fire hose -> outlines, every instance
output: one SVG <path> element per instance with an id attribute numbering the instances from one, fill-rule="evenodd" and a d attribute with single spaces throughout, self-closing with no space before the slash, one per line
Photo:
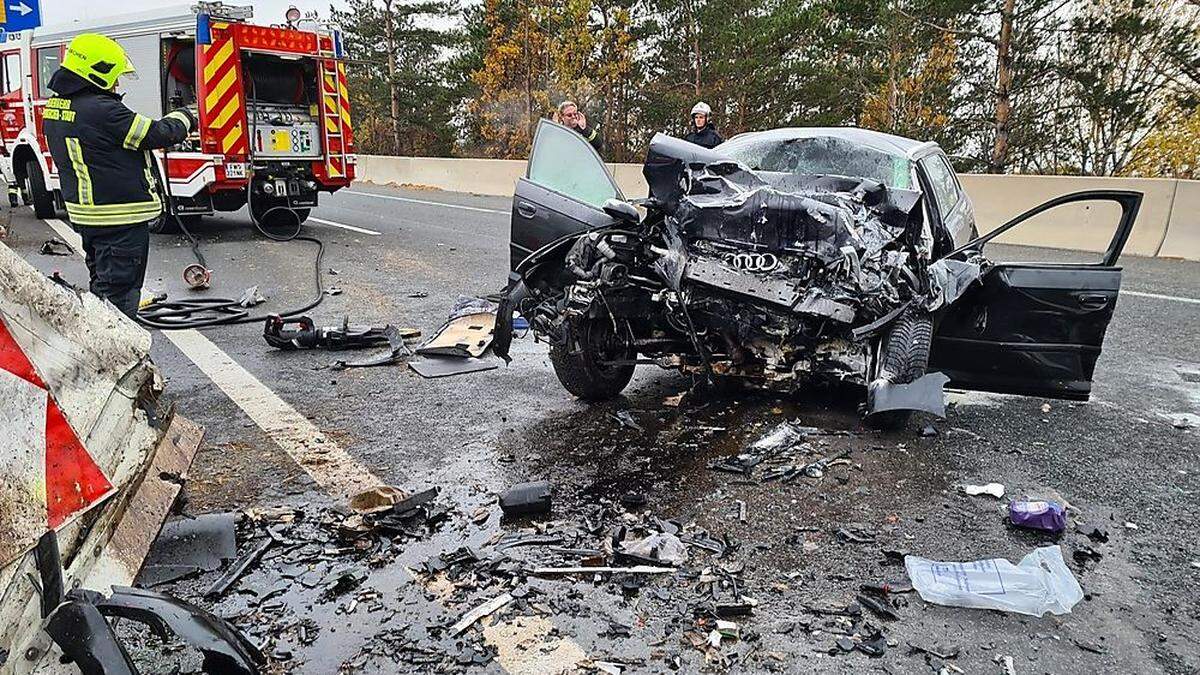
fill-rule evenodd
<path id="1" fill-rule="evenodd" d="M 317 245 L 317 251 L 314 260 L 315 298 L 307 304 L 299 308 L 279 313 L 252 315 L 248 308 L 262 301 L 255 293 L 248 292 L 238 299 L 218 297 L 193 298 L 184 300 L 158 299 L 139 309 L 137 319 L 142 325 L 163 330 L 191 329 L 219 325 L 230 325 L 262 322 L 273 317 L 287 318 L 303 314 L 319 305 L 324 300 L 324 290 L 321 278 L 321 266 L 324 250 L 324 243 L 315 237 L 299 236 L 302 226 L 301 218 L 289 204 L 277 205 L 266 210 L 256 219 L 253 214 L 254 147 L 250 142 L 247 178 L 247 206 L 256 230 L 264 237 L 277 242 L 306 241 Z M 195 288 L 206 287 L 211 274 L 197 238 L 187 228 L 177 213 L 162 172 L 154 162 L 160 194 L 168 208 L 163 217 L 174 218 L 180 229 L 190 241 L 197 264 L 189 265 L 184 271 L 185 281 Z M 295 231 L 283 236 L 271 232 L 263 225 L 273 213 L 286 214 L 295 221 Z M 250 85 L 250 103 L 256 107 L 257 101 L 253 80 L 246 78 Z M 254 115 L 250 115 L 250 139 L 255 138 L 256 120 Z M 169 152 L 164 149 L 163 166 L 167 165 Z"/>

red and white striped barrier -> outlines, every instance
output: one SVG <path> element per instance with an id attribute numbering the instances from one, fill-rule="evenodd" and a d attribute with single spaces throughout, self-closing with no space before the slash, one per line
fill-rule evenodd
<path id="1" fill-rule="evenodd" d="M 200 440 L 200 429 L 157 408 L 162 378 L 150 359 L 150 335 L 99 298 L 53 282 L 0 243 L 0 635 L 0 650 L 7 650 L 10 660 L 0 670 L 24 674 L 49 661 L 50 641 L 40 629 L 39 597 L 31 578 L 37 578 L 32 551 L 41 535 L 55 530 L 65 565 L 64 583 L 106 591 L 110 585 L 130 584 L 180 487 L 160 476 L 185 474 Z"/>

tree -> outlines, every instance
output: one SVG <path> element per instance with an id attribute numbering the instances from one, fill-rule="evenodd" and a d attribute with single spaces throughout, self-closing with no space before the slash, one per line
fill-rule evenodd
<path id="1" fill-rule="evenodd" d="M 405 3 L 394 0 L 348 0 L 346 10 L 331 9 L 332 20 L 342 26 L 344 43 L 350 58 L 347 75 L 356 123 L 356 144 L 361 152 L 406 155 L 445 155 L 454 148 L 455 134 L 450 123 L 455 105 L 462 93 L 462 82 L 453 77 L 453 61 L 445 56 L 461 46 L 463 35 L 455 30 L 431 27 L 433 17 L 452 17 L 458 12 L 453 0 L 427 0 Z"/>

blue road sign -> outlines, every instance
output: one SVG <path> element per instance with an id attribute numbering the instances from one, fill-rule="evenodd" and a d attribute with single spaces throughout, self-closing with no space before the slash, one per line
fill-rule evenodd
<path id="1" fill-rule="evenodd" d="M 14 32 L 36 28 L 42 24 L 40 5 L 40 0 L 0 0 L 0 28 L 8 32 Z"/>

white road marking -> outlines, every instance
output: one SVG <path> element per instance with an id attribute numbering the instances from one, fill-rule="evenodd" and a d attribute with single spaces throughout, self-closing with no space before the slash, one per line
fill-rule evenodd
<path id="1" fill-rule="evenodd" d="M 309 216 L 308 221 L 314 222 L 333 227 L 369 235 L 379 236 L 381 233 L 370 229 L 344 224 L 315 217 Z"/>
<path id="2" fill-rule="evenodd" d="M 319 486 L 333 497 L 346 501 L 355 494 L 383 482 L 368 469 L 354 460 L 346 451 L 198 331 L 188 330 L 161 332 L 298 464 Z M 502 668 L 509 672 L 541 672 L 545 668 L 554 669 L 546 672 L 559 672 L 557 664 L 566 663 L 576 665 L 585 659 L 585 651 L 570 638 L 547 640 L 550 630 L 523 630 L 528 622 L 538 623 L 539 617 L 517 616 L 511 622 L 501 620 L 483 628 L 485 640 L 497 649 Z M 46 223 L 82 257 L 83 253 L 81 237 L 60 219 L 45 219 Z M 531 670 L 531 661 L 519 655 L 536 642 L 546 646 L 546 653 L 532 660 L 538 670 Z M 514 637 L 523 637 L 522 644 L 514 646 Z"/>
<path id="3" fill-rule="evenodd" d="M 479 212 L 501 214 L 508 215 L 510 211 L 476 207 L 433 201 L 423 200 L 373 193 L 350 190 L 343 189 L 342 193 L 373 197 L 404 202 L 458 209 Z"/>
<path id="4" fill-rule="evenodd" d="M 1118 295 L 1129 295 L 1133 296 L 1165 300 L 1191 304 L 1200 304 L 1200 299 L 1143 292 L 1128 290 L 1120 290 Z"/>
<path id="5" fill-rule="evenodd" d="M 364 466 L 356 462 L 348 453 L 290 405 L 284 401 L 197 330 L 161 331 L 168 339 L 295 461 L 321 488 L 335 498 L 345 501 L 355 494 L 383 482 Z M 82 256 L 83 252 L 81 237 L 60 219 L 45 219 L 47 223 Z"/>

